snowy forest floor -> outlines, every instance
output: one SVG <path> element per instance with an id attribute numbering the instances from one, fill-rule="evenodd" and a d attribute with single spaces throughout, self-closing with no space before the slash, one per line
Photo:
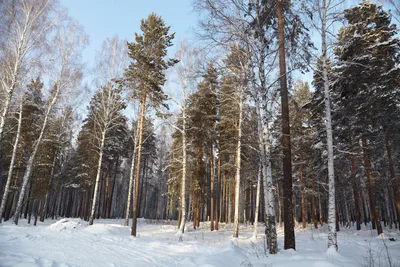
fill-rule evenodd
<path id="1" fill-rule="evenodd" d="M 43 223 L 39 222 L 37 226 L 28 225 L 26 220 L 20 220 L 20 226 L 11 225 L 11 220 L 2 224 L 0 228 L 0 266 L 41 266 L 45 267 L 68 266 L 160 266 L 198 266 L 209 267 L 213 266 L 278 267 L 294 266 L 299 267 L 364 266 L 400 266 L 400 233 L 397 229 L 390 230 L 386 229 L 382 237 L 376 237 L 376 231 L 364 226 L 361 231 L 343 228 L 338 234 L 339 246 L 339 253 L 326 254 L 327 234 L 327 226 L 314 230 L 310 224 L 307 229 L 296 229 L 296 251 L 291 250 L 287 251 L 283 250 L 283 228 L 278 228 L 278 245 L 280 249 L 277 255 L 264 255 L 264 227 L 260 224 L 258 239 L 252 238 L 253 230 L 252 225 L 241 225 L 239 233 L 240 237 L 236 239 L 232 238 L 232 225 L 222 225 L 219 231 L 209 232 L 208 223 L 202 223 L 199 229 L 193 230 L 190 222 L 182 242 L 178 241 L 176 222 L 154 221 L 139 219 L 138 232 L 138 238 L 130 237 L 130 227 L 123 227 L 123 220 L 95 220 L 94 226 L 87 226 L 87 222 L 77 219 L 63 219 L 58 221 L 47 220 Z M 392 237 L 397 241 L 389 241 Z"/>

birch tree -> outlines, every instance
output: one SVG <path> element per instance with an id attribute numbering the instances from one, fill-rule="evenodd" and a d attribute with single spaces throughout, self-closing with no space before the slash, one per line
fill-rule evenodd
<path id="1" fill-rule="evenodd" d="M 337 235 L 335 226 L 336 218 L 335 188 L 334 162 L 333 145 L 332 120 L 331 117 L 331 106 L 329 86 L 327 56 L 327 34 L 328 28 L 327 19 L 328 10 L 332 7 L 327 5 L 326 0 L 322 0 L 320 8 L 321 28 L 321 39 L 322 43 L 321 47 L 322 51 L 322 55 L 321 59 L 322 63 L 322 69 L 324 85 L 325 107 L 325 121 L 327 137 L 328 165 L 328 192 L 329 196 L 328 213 L 328 227 L 329 231 L 328 238 L 328 248 L 333 247 L 336 251 L 338 250 Z M 328 4 L 333 4 L 330 0 Z"/>
<path id="2" fill-rule="evenodd" d="M 230 75 L 234 79 L 235 93 L 233 96 L 238 104 L 239 109 L 236 127 L 237 135 L 235 171 L 235 195 L 234 218 L 234 226 L 233 237 L 239 237 L 239 213 L 241 170 L 241 161 L 242 139 L 242 134 L 243 112 L 246 99 L 245 91 L 248 90 L 250 69 L 249 52 L 242 48 L 237 44 L 231 47 L 231 52 L 225 60 L 227 71 L 227 75 Z"/>
<path id="3" fill-rule="evenodd" d="M 122 98 L 122 88 L 113 82 L 122 78 L 123 71 L 127 64 L 127 48 L 124 40 L 119 40 L 117 36 L 111 39 L 107 39 L 103 42 L 102 49 L 97 57 L 98 59 L 96 69 L 99 76 L 98 84 L 102 87 L 97 93 L 92 102 L 94 123 L 97 130 L 95 134 L 100 133 L 100 135 L 94 137 L 97 141 L 99 155 L 91 213 L 89 221 L 89 225 L 93 224 L 94 215 L 98 205 L 98 187 L 101 171 L 104 151 L 107 135 L 111 130 L 125 123 L 125 119 L 121 113 L 121 110 L 125 109 L 126 105 Z"/>
<path id="4" fill-rule="evenodd" d="M 37 64 L 39 60 L 40 50 L 42 50 L 44 40 L 54 25 L 56 20 L 52 14 L 52 10 L 55 5 L 55 1 L 51 0 L 22 0 L 2 4 L 2 9 L 3 20 L 7 23 L 1 27 L 2 41 L 0 52 L 0 61 L 1 67 L 0 84 L 4 94 L 4 100 L 1 111 L 0 118 L 0 142 L 3 136 L 5 121 L 10 108 L 11 101 L 16 89 L 23 84 L 23 74 Z"/>
<path id="5" fill-rule="evenodd" d="M 8 196 L 10 186 L 12 178 L 15 161 L 20 137 L 22 121 L 22 115 L 23 103 L 21 98 L 20 100 L 18 116 L 18 123 L 16 136 L 14 141 L 12 155 L 10 164 L 8 172 L 6 184 L 3 195 L 0 208 L 0 224 L 2 221 L 2 216 Z"/>
<path id="6" fill-rule="evenodd" d="M 101 88 L 95 95 L 91 104 L 95 127 L 95 134 L 94 138 L 96 139 L 98 146 L 98 154 L 99 154 L 95 184 L 92 205 L 91 214 L 89 220 L 89 225 L 93 225 L 94 216 L 98 206 L 98 189 L 102 166 L 104 150 L 105 145 L 108 132 L 126 121 L 120 111 L 125 108 L 125 104 L 121 96 L 121 87 L 116 87 L 110 82 Z"/>
<path id="7" fill-rule="evenodd" d="M 179 160 L 181 165 L 180 194 L 180 223 L 178 227 L 178 232 L 179 240 L 182 241 L 187 217 L 186 212 L 187 171 L 188 169 L 187 164 L 188 136 L 187 132 L 189 117 L 188 110 L 187 112 L 189 98 L 192 94 L 195 86 L 195 81 L 197 74 L 197 70 L 200 65 L 200 53 L 195 49 L 190 47 L 186 41 L 182 41 L 179 46 L 178 51 L 175 56 L 178 62 L 174 69 L 176 72 L 176 84 L 179 88 L 174 92 L 170 91 L 166 92 L 169 100 L 179 111 L 177 115 L 169 114 L 165 111 L 159 110 L 159 113 L 170 126 L 180 133 L 182 141 L 182 145 L 181 149 L 182 153 L 181 157 L 176 157 L 172 160 Z"/>
<path id="8" fill-rule="evenodd" d="M 26 170 L 24 174 L 17 205 L 13 220 L 15 224 L 18 224 L 19 215 L 21 211 L 27 185 L 32 173 L 33 167 L 38 149 L 42 142 L 51 112 L 56 105 L 60 97 L 65 96 L 72 91 L 76 89 L 82 76 L 82 67 L 79 63 L 81 50 L 87 43 L 87 37 L 83 32 L 82 28 L 75 22 L 61 13 L 63 17 L 56 29 L 50 41 L 51 45 L 46 57 L 47 65 L 42 69 L 51 83 L 51 88 L 49 91 L 49 97 L 45 105 L 45 112 L 41 123 L 39 136 L 35 141 L 33 147 L 32 152 L 28 160 Z"/>

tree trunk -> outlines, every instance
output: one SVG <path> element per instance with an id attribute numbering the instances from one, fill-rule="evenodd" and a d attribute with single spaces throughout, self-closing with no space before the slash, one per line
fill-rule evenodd
<path id="1" fill-rule="evenodd" d="M 283 201 L 284 209 L 284 249 L 295 249 L 295 239 L 292 206 L 292 177 L 291 154 L 290 128 L 289 121 L 289 116 L 288 93 L 286 71 L 286 62 L 284 32 L 284 21 L 283 0 L 278 0 L 278 22 L 279 44 L 279 59 L 280 77 L 282 118 L 282 136 L 283 158 L 283 183 L 284 197 Z"/>
<path id="2" fill-rule="evenodd" d="M 128 196 L 126 204 L 125 221 L 124 226 L 128 226 L 129 224 L 129 217 L 131 201 L 132 194 L 132 190 L 134 186 L 134 179 L 135 163 L 138 145 L 137 140 L 138 142 L 138 136 L 140 132 L 140 125 L 141 124 L 137 123 L 136 128 L 136 130 L 134 138 L 133 150 L 131 166 L 130 171 L 129 183 L 128 192 Z"/>
<path id="3" fill-rule="evenodd" d="M 220 213 L 221 207 L 221 203 L 220 199 L 221 191 L 221 162 L 220 147 L 218 150 L 219 156 L 218 154 L 217 169 L 217 179 L 216 198 L 216 217 L 215 228 L 218 232 L 219 228 Z"/>
<path id="4" fill-rule="evenodd" d="M 352 155 L 350 156 L 351 164 L 351 177 L 353 189 L 354 203 L 355 214 L 356 224 L 356 228 L 357 230 L 361 230 L 360 210 L 359 203 L 359 199 L 357 190 L 356 175 L 356 169 L 355 164 L 354 155 Z"/>
<path id="5" fill-rule="evenodd" d="M 367 141 L 365 135 L 363 135 L 362 138 L 363 153 L 365 169 L 367 180 L 368 194 L 370 199 L 371 219 L 375 223 L 377 230 L 378 235 L 379 235 L 383 232 L 379 216 L 379 211 L 378 206 L 376 202 L 376 196 L 374 183 L 371 170 L 371 166 L 370 155 L 367 146 Z"/>
<path id="6" fill-rule="evenodd" d="M 328 227 L 329 231 L 328 236 L 328 248 L 334 247 L 336 251 L 338 250 L 337 235 L 335 228 L 335 215 L 336 211 L 335 198 L 335 183 L 334 166 L 333 143 L 333 139 L 332 128 L 330 99 L 329 86 L 328 72 L 327 59 L 327 46 L 326 42 L 327 22 L 327 11 L 326 0 L 322 0 L 322 19 L 321 31 L 322 53 L 322 63 L 324 83 L 325 109 L 325 122 L 327 137 L 328 163 L 328 195 L 329 199 L 328 210 Z"/>
<path id="7" fill-rule="evenodd" d="M 92 207 L 91 214 L 89 220 L 89 225 L 93 225 L 94 215 L 95 217 L 95 211 L 98 207 L 98 190 L 101 172 L 102 163 L 103 153 L 104 144 L 105 142 L 106 132 L 107 131 L 103 130 L 101 140 L 101 145 L 100 143 L 98 166 L 97 170 L 96 179 L 93 197 Z"/>
<path id="8" fill-rule="evenodd" d="M 20 136 L 22 121 L 22 100 L 20 103 L 19 110 L 18 125 L 17 132 L 14 143 L 12 155 L 9 169 L 6 184 L 4 191 L 0 208 L 0 223 L 2 222 L 2 218 L 9 191 L 9 188 L 11 183 L 14 165 L 15 160 L 17 151 L 18 149 L 18 145 Z M 1 136 L 0 139 L 1 141 Z"/>
<path id="9" fill-rule="evenodd" d="M 213 231 L 214 229 L 214 186 L 214 165 L 213 148 L 213 144 L 211 144 L 210 147 L 209 161 L 210 167 L 210 231 Z"/>
<path id="10" fill-rule="evenodd" d="M 107 211 L 107 218 L 111 218 L 111 211 L 113 198 L 114 194 L 116 179 L 118 171 L 119 162 L 119 158 L 117 155 L 116 161 L 112 184 L 111 189 L 109 201 Z"/>
<path id="11" fill-rule="evenodd" d="M 236 164 L 235 187 L 235 200 L 234 213 L 235 211 L 234 218 L 234 228 L 233 237 L 238 237 L 239 231 L 239 212 L 240 190 L 241 168 L 241 141 L 242 131 L 241 127 L 242 127 L 243 105 L 243 95 L 244 93 L 241 87 L 238 97 L 239 105 L 239 116 L 237 126 L 237 136 L 236 159 Z"/>
<path id="12" fill-rule="evenodd" d="M 179 230 L 180 236 L 179 240 L 182 241 L 182 235 L 184 232 L 186 217 L 186 184 L 187 158 L 186 151 L 187 147 L 186 140 L 186 108 L 185 110 L 186 103 L 183 104 L 182 113 L 182 127 L 181 131 L 182 135 L 182 170 L 181 191 L 181 221 L 179 226 Z"/>
<path id="13" fill-rule="evenodd" d="M 303 173 L 303 167 L 301 162 L 300 170 L 300 174 L 301 192 L 301 212 L 302 224 L 302 228 L 305 229 L 306 227 L 306 212 L 305 205 L 306 207 L 305 192 L 305 187 Z M 303 159 L 302 151 L 300 151 L 300 161 L 304 160 Z"/>
<path id="14" fill-rule="evenodd" d="M 54 176 L 54 170 L 57 157 L 56 152 L 54 155 L 52 166 L 51 168 L 50 179 L 45 197 L 43 208 L 41 211 L 40 220 L 42 222 L 44 222 L 45 217 L 47 218 L 48 209 L 48 205 L 51 194 L 52 187 Z"/>
<path id="15" fill-rule="evenodd" d="M 391 151 L 390 144 L 388 136 L 388 132 L 386 129 L 385 134 L 386 153 L 388 158 L 389 168 L 390 178 L 393 190 L 395 205 L 396 205 L 396 209 L 397 217 L 399 225 L 400 225 L 400 197 L 399 188 L 396 175 L 395 174 L 394 165 L 393 163 Z M 400 226 L 399 229 L 400 231 Z"/>
<path id="16" fill-rule="evenodd" d="M 259 213 L 260 193 L 261 182 L 262 172 L 262 166 L 260 163 L 259 167 L 257 179 L 256 199 L 255 211 L 254 230 L 253 236 L 256 238 L 257 238 L 258 227 Z"/>
<path id="17" fill-rule="evenodd" d="M 141 102 L 141 113 L 139 126 L 138 145 L 137 165 L 136 169 L 135 186 L 135 192 L 133 206 L 132 218 L 132 222 L 131 235 L 135 236 L 136 238 L 137 226 L 137 214 L 139 199 L 138 195 L 139 191 L 140 173 L 141 158 L 142 144 L 142 137 L 144 122 L 146 103 L 146 96 L 145 94 Z"/>

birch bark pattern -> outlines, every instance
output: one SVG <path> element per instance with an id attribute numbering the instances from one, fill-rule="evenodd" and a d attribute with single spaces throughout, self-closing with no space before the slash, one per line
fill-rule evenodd
<path id="1" fill-rule="evenodd" d="M 12 179 L 12 175 L 17 151 L 18 149 L 18 145 L 20 136 L 22 121 L 22 111 L 23 107 L 22 102 L 20 102 L 19 111 L 17 134 L 15 138 L 13 149 L 12 156 L 8 173 L 7 180 L 0 208 L 0 223 L 2 223 L 2 216 L 8 196 L 10 184 Z"/>
<path id="2" fill-rule="evenodd" d="M 262 172 L 262 165 L 260 164 L 257 177 L 257 181 L 256 198 L 255 215 L 254 226 L 254 230 L 253 235 L 256 239 L 257 238 L 258 226 L 258 220 L 260 197 L 261 178 Z"/>
<path id="3" fill-rule="evenodd" d="M 242 88 L 239 93 L 238 91 L 239 97 L 238 95 L 239 103 L 239 111 L 238 130 L 237 128 L 238 134 L 237 142 L 236 155 L 236 165 L 235 186 L 235 196 L 234 217 L 234 228 L 233 237 L 238 237 L 239 231 L 239 207 L 240 195 L 239 197 L 240 191 L 240 185 L 241 157 L 241 138 L 242 132 L 241 128 L 242 124 L 243 108 L 243 95 Z"/>
<path id="4" fill-rule="evenodd" d="M 182 171 L 181 192 L 181 218 L 179 228 L 179 241 L 182 241 L 182 235 L 184 232 L 186 216 L 186 196 L 185 192 L 186 188 L 186 157 L 187 159 L 186 150 L 186 116 L 185 111 L 186 103 L 183 104 L 182 113 L 182 144 L 182 148 L 183 152 L 182 157 Z"/>
<path id="5" fill-rule="evenodd" d="M 338 249 L 337 236 L 335 224 L 336 220 L 336 212 L 335 189 L 334 162 L 333 153 L 333 136 L 332 132 L 331 111 L 330 103 L 329 86 L 328 72 L 327 65 L 327 50 L 326 37 L 327 25 L 326 27 L 327 19 L 327 11 L 326 0 L 322 0 L 322 25 L 321 29 L 322 53 L 322 62 L 324 85 L 325 109 L 325 122 L 327 137 L 328 163 L 328 232 L 328 249 L 333 246 L 337 252 Z"/>

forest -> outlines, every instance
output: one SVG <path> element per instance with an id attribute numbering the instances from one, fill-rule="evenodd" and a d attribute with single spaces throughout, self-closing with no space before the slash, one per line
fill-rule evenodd
<path id="1" fill-rule="evenodd" d="M 374 236 L 382 236 L 385 230 L 392 231 L 400 241 L 400 41 L 399 36 L 400 4 L 397 0 L 376 1 L 313 0 L 307 1 L 273 0 L 192 0 L 190 6 L 199 19 L 195 31 L 196 39 L 177 42 L 168 22 L 155 12 L 137 20 L 140 30 L 128 41 L 115 36 L 104 41 L 90 72 L 93 81 L 87 83 L 89 74 L 82 61 L 82 52 L 88 44 L 89 35 L 57 0 L 4 0 L 0 5 L 0 223 L 18 226 L 22 222 L 35 226 L 48 220 L 79 218 L 92 228 L 98 220 L 119 219 L 134 238 L 140 236 L 139 217 L 154 222 L 172 222 L 178 239 L 184 243 L 186 234 L 200 229 L 215 233 L 231 225 L 229 235 L 235 239 L 241 236 L 241 225 L 250 226 L 255 236 L 265 238 L 266 254 L 279 254 L 281 250 L 296 249 L 296 229 L 326 229 L 325 250 L 340 251 L 340 231 L 354 228 L 355 233 L 368 225 Z M 282 228 L 282 243 L 277 239 Z"/>

